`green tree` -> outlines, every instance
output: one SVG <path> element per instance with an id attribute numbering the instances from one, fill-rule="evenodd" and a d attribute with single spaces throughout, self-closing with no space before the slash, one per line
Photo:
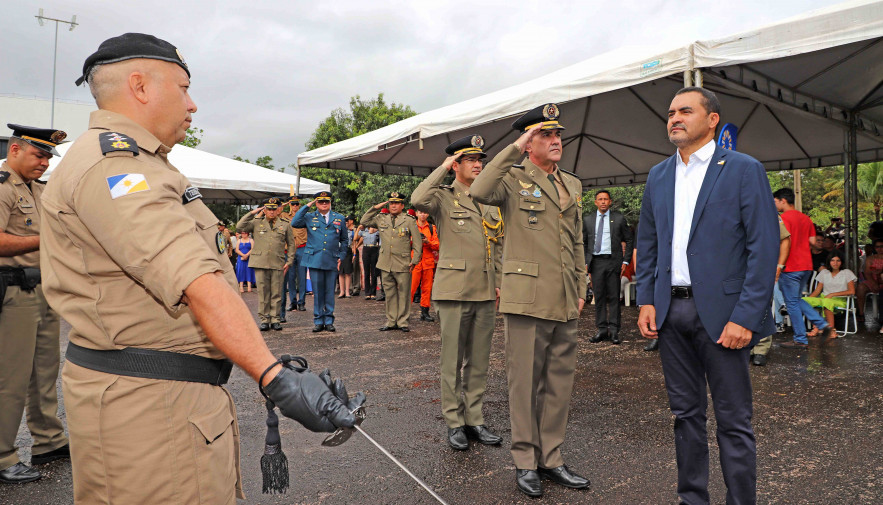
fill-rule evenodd
<path id="1" fill-rule="evenodd" d="M 252 164 L 268 169 L 272 170 L 276 170 L 275 165 L 271 162 L 273 161 L 272 157 L 268 155 L 262 156 L 257 158 L 255 162 L 251 162 L 249 159 L 245 158 L 236 155 L 232 157 L 234 160 Z M 281 172 L 284 171 L 284 167 L 277 169 Z"/>
<path id="2" fill-rule="evenodd" d="M 188 128 L 186 131 L 186 135 L 185 139 L 178 143 L 181 145 L 192 148 L 196 148 L 202 141 L 204 130 L 197 128 Z"/>
<path id="3" fill-rule="evenodd" d="M 373 174 L 306 166 L 301 168 L 301 176 L 330 185 L 335 198 L 334 209 L 342 213 L 355 215 L 357 219 L 372 205 L 386 200 L 389 193 L 395 190 L 409 196 L 422 179 L 416 177 L 396 175 Z M 387 102 L 381 92 L 376 98 L 363 100 L 358 94 L 350 99 L 349 110 L 338 108 L 319 124 L 306 144 L 307 149 L 311 150 L 363 134 L 412 116 L 416 114 L 408 105 Z"/>

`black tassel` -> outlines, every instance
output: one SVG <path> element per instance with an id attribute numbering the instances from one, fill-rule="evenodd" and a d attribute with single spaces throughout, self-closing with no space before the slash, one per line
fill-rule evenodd
<path id="1" fill-rule="evenodd" d="M 289 487 L 289 471 L 287 458 L 282 450 L 280 433 L 278 428 L 279 420 L 274 410 L 276 405 L 268 399 L 265 404 L 268 412 L 266 423 L 267 431 L 264 454 L 261 458 L 261 469 L 263 480 L 262 492 L 265 494 L 286 493 Z"/>

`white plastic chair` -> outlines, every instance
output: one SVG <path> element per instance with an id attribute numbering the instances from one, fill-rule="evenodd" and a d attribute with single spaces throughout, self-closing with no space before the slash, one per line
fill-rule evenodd
<path id="1" fill-rule="evenodd" d="M 858 329 L 857 322 L 857 310 L 855 304 L 855 295 L 849 295 L 845 297 L 837 297 L 840 298 L 845 298 L 847 302 L 846 307 L 835 307 L 834 312 L 843 311 L 845 315 L 844 320 L 844 326 L 843 330 L 837 329 L 837 335 L 840 337 L 857 333 Z M 851 332 L 849 323 L 850 319 L 850 313 L 852 317 L 852 329 Z"/>
<path id="2" fill-rule="evenodd" d="M 626 284 L 624 295 L 624 300 L 625 306 L 630 306 L 633 299 L 637 297 L 632 293 L 636 291 L 636 281 L 631 281 Z"/>

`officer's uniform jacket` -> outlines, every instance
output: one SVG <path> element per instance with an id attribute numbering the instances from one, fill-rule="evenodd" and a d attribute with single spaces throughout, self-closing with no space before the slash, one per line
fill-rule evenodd
<path id="1" fill-rule="evenodd" d="M 100 109 L 90 114 L 90 129 L 75 141 L 57 167 L 42 196 L 42 218 L 40 258 L 44 291 L 49 302 L 71 325 L 70 341 L 84 347 L 101 350 L 134 347 L 195 354 L 215 359 L 224 357 L 206 337 L 188 308 L 180 302 L 186 288 L 199 276 L 221 271 L 232 288 L 238 286 L 226 253 L 224 237 L 217 229 L 218 221 L 191 184 L 166 158 L 170 149 L 140 125 L 122 115 Z"/>
<path id="2" fill-rule="evenodd" d="M 437 226 L 440 244 L 439 257 L 433 285 L 432 300 L 483 301 L 496 300 L 495 287 L 500 287 L 502 261 L 503 237 L 496 236 L 504 231 L 499 207 L 481 205 L 473 201 L 469 188 L 455 179 L 451 186 L 441 185 L 449 171 L 444 167 L 439 167 L 416 188 L 411 197 L 411 203 L 418 210 L 429 213 Z M 486 234 L 484 221 L 491 225 Z M 496 237 L 496 241 L 488 240 L 488 235 Z"/>
<path id="3" fill-rule="evenodd" d="M 402 213 L 395 220 L 394 227 L 392 214 L 381 214 L 379 209 L 373 207 L 365 213 L 360 222 L 366 227 L 373 226 L 378 228 L 381 243 L 377 265 L 377 269 L 389 272 L 408 272 L 410 267 L 419 263 L 422 253 L 422 239 L 415 220 Z"/>
<path id="4" fill-rule="evenodd" d="M 44 183 L 35 180 L 31 182 L 30 188 L 13 169 L 4 162 L 0 166 L 0 172 L 7 172 L 8 176 L 0 174 L 0 180 L 5 178 L 5 182 L 0 183 L 0 230 L 8 234 L 22 237 L 38 235 L 40 228 L 40 217 L 39 210 L 41 206 L 40 198 L 44 188 Z M 0 266 L 9 267 L 39 267 L 39 250 L 12 257 L 0 257 Z"/>
<path id="5" fill-rule="evenodd" d="M 547 173 L 525 158 L 522 165 L 514 165 L 522 156 L 517 146 L 512 144 L 501 151 L 476 178 L 471 187 L 472 198 L 481 203 L 500 206 L 506 226 L 506 236 L 503 253 L 500 312 L 563 322 L 578 318 L 578 299 L 584 296 L 587 284 L 583 245 L 582 186 L 577 177 L 558 171 L 569 195 L 562 207 L 555 188 L 547 178 Z"/>
<path id="6" fill-rule="evenodd" d="M 276 270 L 282 270 L 285 265 L 292 266 L 294 259 L 295 244 L 290 224 L 279 215 L 271 225 L 270 220 L 264 215 L 256 219 L 256 214 L 247 213 L 237 224 L 237 230 L 249 232 L 254 242 L 249 258 L 249 267 Z M 286 244 L 289 248 L 286 256 Z"/>
<path id="7" fill-rule="evenodd" d="M 310 268 L 328 270 L 336 270 L 338 260 L 342 260 L 345 256 L 349 243 L 347 230 L 345 224 L 345 217 L 341 214 L 330 210 L 327 224 L 324 216 L 317 211 L 309 212 L 308 206 L 302 206 L 294 216 L 291 222 L 291 227 L 298 228 L 306 228 L 306 244 L 301 265 Z"/>

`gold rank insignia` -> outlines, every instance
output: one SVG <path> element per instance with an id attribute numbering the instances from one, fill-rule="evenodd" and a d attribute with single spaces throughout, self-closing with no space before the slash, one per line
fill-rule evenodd
<path id="1" fill-rule="evenodd" d="M 477 135 L 476 135 L 472 137 L 471 142 L 472 146 L 478 148 L 482 148 L 484 145 L 484 141 L 482 137 Z"/>
<path id="2" fill-rule="evenodd" d="M 520 180 L 518 180 L 519 183 L 523 189 L 528 189 L 533 185 L 532 183 L 528 183 Z"/>
<path id="3" fill-rule="evenodd" d="M 51 141 L 57 144 L 62 142 L 67 136 L 68 135 L 64 132 L 59 130 L 60 131 L 55 131 L 50 137 Z"/>
<path id="4" fill-rule="evenodd" d="M 453 202 L 454 206 L 459 207 L 460 205 L 459 200 L 455 199 Z"/>
<path id="5" fill-rule="evenodd" d="M 725 160 L 720 160 L 717 164 L 719 165 L 723 165 L 725 164 Z"/>
<path id="6" fill-rule="evenodd" d="M 542 112 L 545 119 L 550 120 L 554 120 L 558 118 L 560 114 L 557 105 L 552 103 L 545 105 Z"/>

